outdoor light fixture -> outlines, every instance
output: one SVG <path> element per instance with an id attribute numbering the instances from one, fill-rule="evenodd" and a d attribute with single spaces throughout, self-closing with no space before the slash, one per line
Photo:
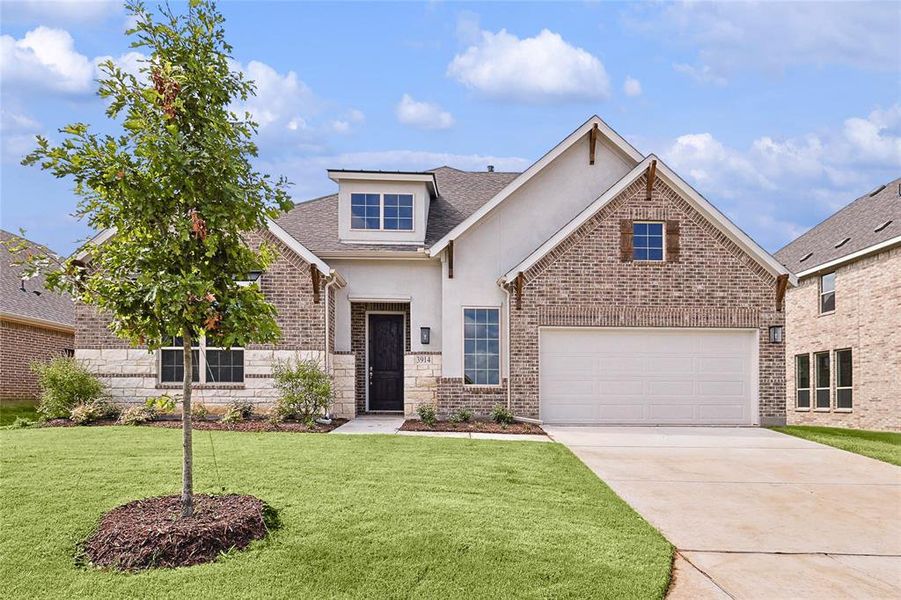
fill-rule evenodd
<path id="1" fill-rule="evenodd" d="M 421 344 L 426 345 L 430 344 L 430 327 L 421 327 L 420 332 L 420 336 Z"/>
<path id="2" fill-rule="evenodd" d="M 783 340 L 784 327 L 780 325 L 774 326 L 769 326 L 769 341 L 772 343 L 781 343 Z"/>
<path id="3" fill-rule="evenodd" d="M 251 271 L 247 273 L 245 280 L 237 280 L 237 284 L 242 287 L 245 287 L 257 282 L 262 275 L 262 271 Z"/>

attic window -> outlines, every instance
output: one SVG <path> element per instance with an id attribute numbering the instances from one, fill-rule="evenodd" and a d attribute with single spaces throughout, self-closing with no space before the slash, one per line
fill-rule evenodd
<path id="1" fill-rule="evenodd" d="M 809 252 L 800 259 L 799 262 L 803 262 L 807 260 L 811 257 L 813 253 L 811 252 Z"/>
<path id="2" fill-rule="evenodd" d="M 889 220 L 877 226 L 874 230 L 874 232 L 880 232 L 890 225 L 894 221 L 890 220 Z"/>
<path id="3" fill-rule="evenodd" d="M 835 248 L 839 248 L 846 244 L 852 238 L 848 237 L 847 237 L 835 244 Z"/>

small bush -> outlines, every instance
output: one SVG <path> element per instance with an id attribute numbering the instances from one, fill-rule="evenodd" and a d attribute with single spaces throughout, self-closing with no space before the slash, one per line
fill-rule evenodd
<path id="1" fill-rule="evenodd" d="M 205 420 L 209 416 L 209 412 L 205 404 L 201 403 L 192 403 L 191 412 L 192 419 L 197 420 Z"/>
<path id="2" fill-rule="evenodd" d="M 48 362 L 35 362 L 30 366 L 37 375 L 42 392 L 38 412 L 46 419 L 68 418 L 72 409 L 81 404 L 87 404 L 99 399 L 103 395 L 104 386 L 82 363 L 72 357 L 57 357 Z"/>
<path id="3" fill-rule="evenodd" d="M 220 422 L 227 423 L 237 423 L 245 421 L 251 418 L 253 414 L 253 405 L 249 402 L 245 401 L 235 400 L 227 405 Z"/>
<path id="4" fill-rule="evenodd" d="M 454 412 L 450 415 L 449 420 L 454 423 L 465 423 L 470 421 L 473 417 L 473 413 L 470 409 L 461 408 Z"/>
<path id="5" fill-rule="evenodd" d="M 508 425 L 514 423 L 514 415 L 506 407 L 500 404 L 496 404 L 493 408 L 490 415 L 491 419 L 497 423 L 503 425 Z"/>
<path id="6" fill-rule="evenodd" d="M 273 367 L 274 383 L 279 392 L 279 397 L 271 415 L 272 420 L 276 422 L 294 419 L 312 426 L 316 418 L 325 413 L 332 402 L 332 382 L 329 376 L 316 361 L 304 360 L 293 364 L 289 362 L 278 362 Z"/>
<path id="7" fill-rule="evenodd" d="M 21 416 L 16 418 L 10 426 L 10 428 L 17 429 L 29 428 L 35 425 L 37 423 L 30 419 Z"/>
<path id="8" fill-rule="evenodd" d="M 165 414 L 172 414 L 175 410 L 175 400 L 167 394 L 156 397 L 148 397 L 145 401 L 145 406 L 154 417 Z"/>
<path id="9" fill-rule="evenodd" d="M 153 413 L 145 406 L 142 405 L 138 406 L 131 406 L 123 409 L 117 421 L 117 423 L 121 425 L 138 425 L 153 420 Z"/>
<path id="10" fill-rule="evenodd" d="M 434 427 L 437 422 L 437 412 L 435 406 L 431 404 L 422 404 L 417 407 L 417 413 L 419 416 L 421 421 L 430 427 Z"/>
<path id="11" fill-rule="evenodd" d="M 120 412 L 117 406 L 103 400 L 95 400 L 95 401 L 78 405 L 71 410 L 69 416 L 70 420 L 79 425 L 84 425 L 105 419 L 116 418 Z"/>

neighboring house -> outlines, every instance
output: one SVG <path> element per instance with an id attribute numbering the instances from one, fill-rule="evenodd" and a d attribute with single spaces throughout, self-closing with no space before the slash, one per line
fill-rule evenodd
<path id="1" fill-rule="evenodd" d="M 900 177 L 857 199 L 776 253 L 776 257 L 799 277 L 799 285 L 786 296 L 787 418 L 789 423 L 886 430 L 901 430 L 901 181 Z"/>
<path id="2" fill-rule="evenodd" d="M 69 296 L 45 290 L 43 276 L 22 280 L 23 267 L 14 265 L 29 253 L 54 256 L 51 251 L 40 245 L 8 232 L 0 230 L 0 310 L 0 399 L 35 398 L 40 392 L 36 376 L 30 369 L 31 362 L 48 360 L 54 356 L 71 355 L 74 351 L 74 304 Z M 10 247 L 23 252 L 21 256 L 12 254 Z"/>
<path id="3" fill-rule="evenodd" d="M 338 193 L 299 204 L 252 239 L 274 243 L 281 257 L 258 281 L 263 291 L 277 309 L 283 337 L 277 345 L 228 350 L 199 347 L 198 398 L 211 405 L 242 397 L 264 405 L 274 398 L 271 363 L 294 355 L 317 359 L 333 373 L 336 392 L 335 413 L 346 418 L 369 412 L 394 411 L 412 415 L 419 403 L 435 403 L 443 413 L 465 406 L 485 415 L 496 404 L 508 405 L 517 417 L 552 422 L 663 424 L 765 424 L 785 421 L 784 343 L 770 341 L 770 328 L 782 328 L 781 296 L 791 276 L 787 270 L 653 155 L 643 156 L 598 117 L 590 118 L 523 173 L 467 172 L 447 167 L 421 172 L 329 170 Z M 118 396 L 131 402 L 181 385 L 179 348 L 152 353 L 130 348 L 107 331 L 104 319 L 85 306 L 77 309 L 76 353 L 105 378 Z"/>

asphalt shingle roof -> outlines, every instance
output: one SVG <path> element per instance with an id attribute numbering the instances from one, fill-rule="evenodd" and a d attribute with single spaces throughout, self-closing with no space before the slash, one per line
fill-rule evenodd
<path id="1" fill-rule="evenodd" d="M 436 242 L 488 201 L 520 174 L 509 172 L 467 172 L 445 166 L 432 170 L 436 178 L 440 196 L 431 201 L 425 243 L 426 247 Z M 277 220 L 278 224 L 313 253 L 324 253 L 349 250 L 398 251 L 418 251 L 416 245 L 348 244 L 338 241 L 338 198 L 337 193 L 312 200 L 299 203 L 291 210 Z"/>
<path id="2" fill-rule="evenodd" d="M 47 291 L 44 287 L 44 276 L 38 276 L 23 282 L 26 291 L 22 291 L 22 275 L 23 267 L 11 264 L 22 260 L 21 256 L 13 255 L 7 246 L 8 242 L 17 245 L 24 239 L 19 236 L 0 229 L 0 294 L 0 312 L 22 317 L 44 320 L 74 327 L 74 303 L 68 295 Z M 25 239 L 26 249 L 22 251 L 55 256 L 52 251 L 41 245 Z"/>
<path id="3" fill-rule="evenodd" d="M 852 202 L 775 253 L 775 257 L 792 272 L 799 273 L 901 235 L 901 178 L 897 178 L 875 192 L 869 192 Z M 890 221 L 892 222 L 877 231 L 877 228 Z M 840 243 L 847 238 L 846 243 Z"/>

